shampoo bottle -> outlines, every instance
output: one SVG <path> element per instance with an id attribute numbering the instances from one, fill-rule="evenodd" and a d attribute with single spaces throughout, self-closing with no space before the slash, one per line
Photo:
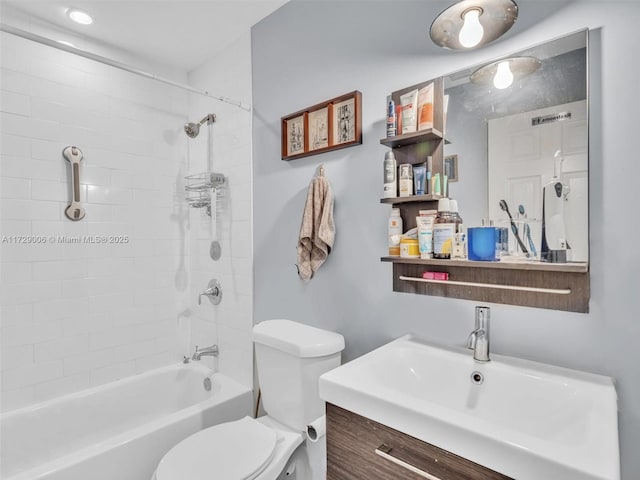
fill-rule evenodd
<path id="1" fill-rule="evenodd" d="M 383 166 L 384 172 L 384 177 L 383 198 L 392 198 L 397 197 L 397 181 L 396 177 L 397 167 L 395 157 L 393 151 L 388 151 L 390 152 L 386 152 Z"/>

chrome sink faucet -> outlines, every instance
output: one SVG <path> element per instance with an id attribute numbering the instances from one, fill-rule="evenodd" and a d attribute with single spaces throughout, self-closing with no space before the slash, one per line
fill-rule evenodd
<path id="1" fill-rule="evenodd" d="M 483 306 L 476 306 L 475 311 L 475 327 L 467 339 L 467 348 L 472 349 L 473 351 L 473 359 L 479 362 L 486 362 L 490 361 L 489 354 L 490 349 L 489 332 L 490 308 Z"/>
<path id="2" fill-rule="evenodd" d="M 192 360 L 199 361 L 202 356 L 210 356 L 217 357 L 219 352 L 218 346 L 216 345 L 209 346 L 199 350 L 196 344 L 195 350 L 192 356 Z"/>

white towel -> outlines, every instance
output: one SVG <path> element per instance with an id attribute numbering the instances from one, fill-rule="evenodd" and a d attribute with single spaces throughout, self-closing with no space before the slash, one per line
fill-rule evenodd
<path id="1" fill-rule="evenodd" d="M 333 192 L 327 179 L 322 174 L 313 178 L 310 184 L 304 209 L 297 248 L 297 260 L 298 274 L 302 280 L 309 280 L 326 260 L 334 244 L 335 234 L 335 227 L 333 219 Z"/>

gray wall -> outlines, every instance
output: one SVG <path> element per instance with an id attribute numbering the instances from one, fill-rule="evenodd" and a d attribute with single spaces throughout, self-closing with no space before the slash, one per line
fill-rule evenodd
<path id="1" fill-rule="evenodd" d="M 382 190 L 382 163 L 386 148 L 378 143 L 385 133 L 384 116 L 386 95 L 392 91 L 584 28 L 591 28 L 590 215 L 591 275 L 592 290 L 589 315 L 498 305 L 493 305 L 492 349 L 497 352 L 616 377 L 619 400 L 623 479 L 636 480 L 640 472 L 640 458 L 636 453 L 640 440 L 640 349 L 639 292 L 636 273 L 640 264 L 640 251 L 626 248 L 640 233 L 640 228 L 629 210 L 640 173 L 635 137 L 640 106 L 636 93 L 640 69 L 638 61 L 628 56 L 629 48 L 640 40 L 636 22 L 640 15 L 640 4 L 633 2 L 545 2 L 521 0 L 519 21 L 503 40 L 473 52 L 447 52 L 432 45 L 427 35 L 430 22 L 449 2 L 319 2 L 294 0 L 252 28 L 253 67 L 254 243 L 255 280 L 254 321 L 283 317 L 338 331 L 346 336 L 345 360 L 349 360 L 409 331 L 448 344 L 462 344 L 472 326 L 475 302 L 396 293 L 392 292 L 391 266 L 378 260 L 385 253 L 388 206 L 379 203 Z M 289 162 L 280 161 L 280 117 L 357 88 L 363 95 L 363 145 Z M 320 162 L 324 164 L 335 193 L 336 246 L 312 282 L 302 283 L 296 275 L 296 242 L 308 184 Z"/>

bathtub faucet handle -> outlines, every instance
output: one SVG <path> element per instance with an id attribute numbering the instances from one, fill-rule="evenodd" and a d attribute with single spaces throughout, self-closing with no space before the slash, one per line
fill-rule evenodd
<path id="1" fill-rule="evenodd" d="M 198 299 L 198 305 L 201 305 L 201 300 L 202 296 L 208 297 L 210 301 L 213 305 L 217 305 L 220 303 L 222 296 L 222 291 L 221 286 L 219 281 L 215 279 L 211 279 L 206 290 L 199 294 Z"/>

